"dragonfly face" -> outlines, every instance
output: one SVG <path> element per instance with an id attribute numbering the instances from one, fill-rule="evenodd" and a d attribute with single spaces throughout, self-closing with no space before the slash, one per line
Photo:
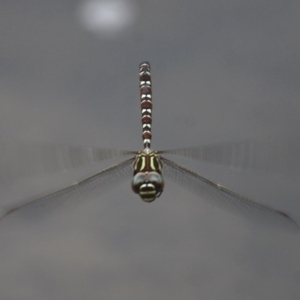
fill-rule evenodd
<path id="1" fill-rule="evenodd" d="M 162 176 L 162 165 L 160 157 L 158 153 L 149 149 L 145 149 L 144 151 L 140 151 L 137 155 L 133 164 L 134 174 L 132 182 L 132 188 L 135 193 L 139 194 L 142 200 L 146 202 L 151 202 L 161 195 L 164 186 L 164 182 Z"/>

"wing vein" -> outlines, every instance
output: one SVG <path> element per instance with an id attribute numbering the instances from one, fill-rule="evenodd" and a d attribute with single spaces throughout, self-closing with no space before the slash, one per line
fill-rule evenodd
<path id="1" fill-rule="evenodd" d="M 272 225 L 272 227 L 277 227 L 289 230 L 295 232 L 299 232 L 299 226 L 294 220 L 285 213 L 253 200 L 234 191 L 229 189 L 206 178 L 171 161 L 163 157 L 162 159 L 165 165 L 164 170 L 164 174 L 166 177 L 197 195 L 202 195 L 204 199 L 230 211 L 241 213 L 247 218 L 251 220 L 255 219 L 260 222 L 263 222 L 268 225 Z"/>
<path id="2" fill-rule="evenodd" d="M 101 195 L 109 190 L 114 186 L 118 185 L 125 180 L 126 180 L 132 171 L 132 163 L 135 158 L 130 158 L 130 159 L 112 166 L 67 187 L 60 190 L 37 199 L 9 211 L 0 219 L 1 223 L 16 216 L 24 216 L 24 218 L 33 217 L 45 211 L 60 209 L 68 207 L 76 202 L 81 202 L 92 195 L 98 195 L 97 192 Z"/>

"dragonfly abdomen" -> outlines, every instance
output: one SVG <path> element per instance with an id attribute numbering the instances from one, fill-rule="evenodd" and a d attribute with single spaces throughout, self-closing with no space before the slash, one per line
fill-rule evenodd
<path id="1" fill-rule="evenodd" d="M 143 138 L 144 148 L 150 148 L 151 144 L 151 140 L 152 136 L 151 132 L 152 116 L 152 95 L 151 80 L 150 65 L 148 62 L 144 62 L 140 64 L 140 75 L 139 73 L 140 81 L 140 94 L 141 104 L 142 120 L 143 132 L 142 136 Z"/>

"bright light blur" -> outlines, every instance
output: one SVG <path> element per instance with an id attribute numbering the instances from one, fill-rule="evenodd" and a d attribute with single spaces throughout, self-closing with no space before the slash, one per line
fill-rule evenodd
<path id="1" fill-rule="evenodd" d="M 91 31 L 97 34 L 109 36 L 115 36 L 122 33 L 131 26 L 134 22 L 136 14 L 136 9 L 132 2 L 128 0 L 88 0 L 84 1 L 80 7 L 79 12 L 80 19 L 83 25 L 86 29 Z"/>

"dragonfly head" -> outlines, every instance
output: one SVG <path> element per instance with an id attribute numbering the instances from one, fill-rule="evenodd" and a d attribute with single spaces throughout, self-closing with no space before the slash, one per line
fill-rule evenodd
<path id="1" fill-rule="evenodd" d="M 132 188 L 135 193 L 139 194 L 142 200 L 146 202 L 151 202 L 155 200 L 156 198 L 160 196 L 163 190 L 164 184 L 162 177 L 159 173 L 152 171 L 154 172 L 140 172 L 136 174 L 133 178 L 132 183 Z"/>

